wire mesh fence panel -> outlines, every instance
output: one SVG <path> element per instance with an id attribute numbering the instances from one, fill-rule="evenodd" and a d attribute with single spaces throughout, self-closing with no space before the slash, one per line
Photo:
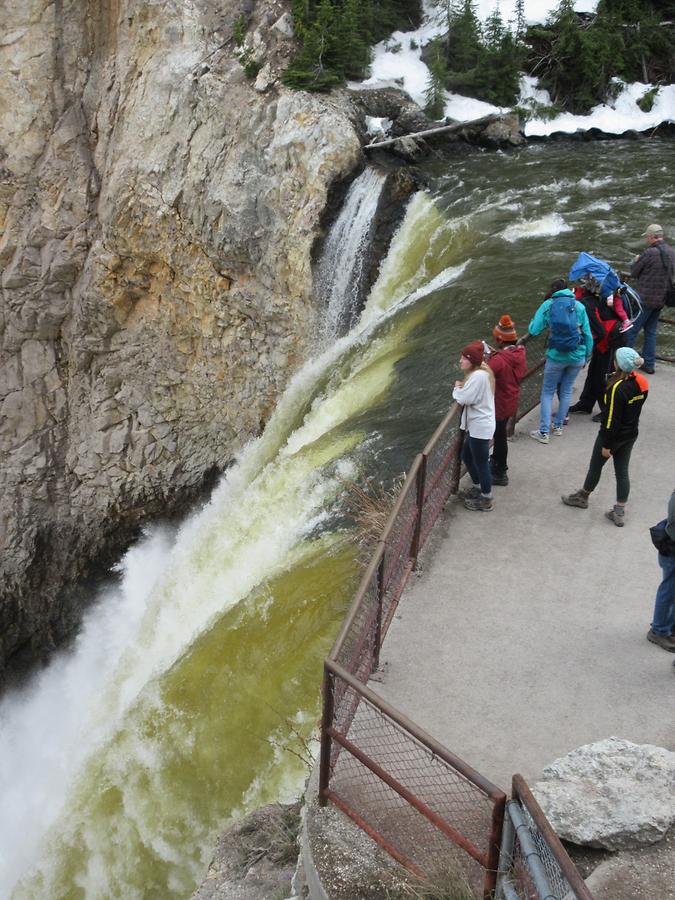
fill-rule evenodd
<path id="1" fill-rule="evenodd" d="M 546 333 L 535 337 L 529 337 L 524 343 L 526 350 L 528 371 L 520 386 L 520 397 L 517 418 L 521 418 L 537 406 L 539 402 L 543 377 L 543 363 L 545 359 Z"/>
<path id="2" fill-rule="evenodd" d="M 659 320 L 657 334 L 657 357 L 666 361 L 675 362 L 675 310 L 664 310 Z M 640 343 L 640 338 L 637 342 Z"/>
<path id="3" fill-rule="evenodd" d="M 411 472 L 403 488 L 397 504 L 395 515 L 390 521 L 383 537 L 384 549 L 382 620 L 381 640 L 383 640 L 414 562 L 411 556 L 413 540 L 418 520 L 418 505 L 416 477 L 417 467 Z"/>
<path id="4" fill-rule="evenodd" d="M 450 496 L 456 467 L 459 463 L 458 459 L 459 445 L 459 411 L 455 416 L 441 431 L 436 433 L 425 449 L 426 461 L 426 470 L 424 500 L 422 509 L 421 544 L 425 542 L 433 526 Z"/>
<path id="5" fill-rule="evenodd" d="M 408 731 L 365 698 L 361 698 L 356 714 L 352 717 L 346 738 L 393 782 L 414 797 L 420 805 L 473 847 L 474 856 L 480 856 L 484 862 L 479 862 L 395 789 L 351 753 L 343 749 L 333 770 L 330 787 L 350 810 L 365 821 L 401 854 L 429 877 L 445 865 L 449 853 L 478 896 L 482 896 L 485 875 L 484 863 L 488 858 L 494 803 L 484 792 L 420 742 Z M 345 697 L 357 692 L 347 687 Z"/>

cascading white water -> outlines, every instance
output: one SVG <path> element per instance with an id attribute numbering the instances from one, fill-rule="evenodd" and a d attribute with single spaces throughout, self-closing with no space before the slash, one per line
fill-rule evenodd
<path id="1" fill-rule="evenodd" d="M 353 325 L 358 313 L 358 303 L 362 292 L 364 271 L 371 240 L 375 213 L 385 181 L 385 176 L 374 168 L 366 168 L 362 174 L 351 184 L 341 210 L 325 242 L 315 274 L 315 282 L 319 295 L 326 308 L 323 329 L 325 339 L 332 339 L 345 332 Z"/>
<path id="2" fill-rule="evenodd" d="M 363 431 L 349 426 L 389 388 L 405 336 L 419 319 L 404 313 L 416 300 L 460 275 L 463 265 L 432 272 L 424 252 L 421 260 L 408 261 L 407 295 L 379 291 L 378 302 L 348 335 L 338 340 L 296 374 L 262 436 L 243 451 L 202 511 L 191 517 L 176 533 L 154 528 L 120 563 L 121 584 L 106 591 L 86 617 L 73 650 L 60 656 L 26 689 L 3 699 L 0 710 L 0 896 L 44 900 L 64 896 L 101 898 L 116 894 L 128 900 L 144 897 L 152 882 L 158 897 L 183 896 L 204 870 L 214 832 L 237 807 L 244 809 L 265 797 L 261 780 L 267 778 L 278 796 L 288 772 L 296 787 L 305 774 L 289 768 L 276 754 L 258 757 L 245 747 L 241 753 L 252 757 L 253 771 L 242 775 L 231 806 L 201 823 L 192 808 L 172 795 L 171 759 L 212 749 L 198 744 L 190 719 L 199 700 L 177 714 L 173 698 L 200 642 L 228 612 L 253 596 L 252 607 L 241 614 L 254 624 L 270 614 L 270 598 L 259 590 L 317 553 L 316 536 L 327 519 L 342 479 L 355 477 Z M 402 231 L 430 216 L 435 230 L 444 226 L 428 197 L 419 194 L 413 201 Z M 190 822 L 190 845 L 180 829 L 166 827 L 173 817 Z M 311 718 L 300 707 L 293 716 L 311 731 Z M 370 203 L 381 182 L 379 178 L 368 178 Z M 393 260 L 384 270 L 398 284 Z M 157 736 L 155 722 L 165 722 L 166 735 Z M 208 665 L 221 667 L 227 660 L 210 657 Z M 287 658 L 297 656 L 291 637 Z M 206 705 L 199 715 L 209 717 L 215 712 Z M 145 869 L 135 860 L 142 849 Z M 309 683 L 318 686 L 318 672 Z"/>

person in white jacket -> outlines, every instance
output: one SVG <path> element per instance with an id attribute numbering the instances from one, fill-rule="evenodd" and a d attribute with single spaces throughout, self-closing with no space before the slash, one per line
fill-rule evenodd
<path id="1" fill-rule="evenodd" d="M 455 382 L 452 396 L 463 407 L 459 427 L 465 432 L 462 457 L 472 481 L 472 486 L 463 494 L 465 508 L 477 511 L 488 511 L 493 509 L 492 485 L 489 458 L 490 445 L 495 428 L 494 377 L 488 366 L 483 363 L 484 347 L 482 341 L 474 341 L 461 349 L 460 366 L 464 374 L 464 380 Z"/>

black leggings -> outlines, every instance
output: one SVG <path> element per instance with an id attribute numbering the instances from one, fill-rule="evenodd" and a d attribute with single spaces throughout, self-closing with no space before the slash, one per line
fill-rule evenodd
<path id="1" fill-rule="evenodd" d="M 630 489 L 630 483 L 628 470 L 631 452 L 637 436 L 628 440 L 612 451 L 612 457 L 616 480 L 616 497 L 618 503 L 624 503 L 628 500 Z M 600 481 L 602 469 L 608 460 L 601 453 L 603 445 L 601 436 L 599 433 L 594 445 L 588 470 L 583 487 L 586 492 L 592 492 Z"/>
<path id="2" fill-rule="evenodd" d="M 497 420 L 494 435 L 491 462 L 493 472 L 499 475 L 504 475 L 508 469 L 507 462 L 508 449 L 507 438 L 507 426 L 509 419 Z"/>

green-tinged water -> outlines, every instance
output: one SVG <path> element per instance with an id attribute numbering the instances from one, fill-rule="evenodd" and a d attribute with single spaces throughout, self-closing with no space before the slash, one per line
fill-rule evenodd
<path id="1" fill-rule="evenodd" d="M 204 873 L 219 828 L 262 802 L 296 796 L 307 773 L 303 761 L 318 721 L 322 658 L 331 644 L 361 574 L 356 551 L 346 527 L 344 482 L 372 477 L 385 481 L 406 470 L 448 407 L 460 348 L 468 339 L 489 338 L 497 316 L 508 311 L 522 333 L 553 277 L 567 271 L 578 251 L 589 250 L 624 268 L 642 245 L 640 235 L 651 221 L 675 225 L 675 203 L 666 192 L 668 174 L 675 162 L 675 145 L 663 141 L 539 144 L 510 154 L 474 152 L 430 167 L 431 191 L 414 197 L 359 324 L 307 365 L 293 380 L 261 439 L 247 448 L 204 508 L 175 533 L 152 531 L 122 562 L 119 585 L 110 589 L 93 610 L 72 653 L 59 658 L 32 688 L 3 700 L 0 711 L 0 896 L 36 900 L 67 898 L 187 898 Z"/>

